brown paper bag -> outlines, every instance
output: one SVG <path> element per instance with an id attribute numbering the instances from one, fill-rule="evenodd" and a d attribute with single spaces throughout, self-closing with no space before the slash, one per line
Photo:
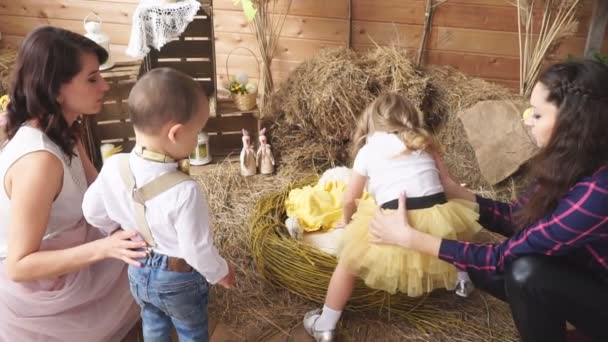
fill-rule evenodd
<path id="1" fill-rule="evenodd" d="M 522 120 L 522 113 L 530 105 L 507 100 L 480 101 L 470 108 L 459 113 L 458 115 L 463 125 L 469 141 L 473 148 L 483 177 L 492 185 L 497 184 L 511 175 L 516 171 L 536 153 L 536 147 Z"/>

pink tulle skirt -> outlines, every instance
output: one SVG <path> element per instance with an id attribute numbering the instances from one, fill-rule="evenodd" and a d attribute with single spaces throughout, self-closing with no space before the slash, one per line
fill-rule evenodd
<path id="1" fill-rule="evenodd" d="M 66 341 L 120 341 L 139 319 L 139 308 L 132 299 L 129 289 L 126 264 L 117 260 L 105 260 L 77 272 L 46 280 L 23 283 L 15 283 L 7 277 L 3 263 L 0 261 L 0 342 Z M 72 247 L 101 237 L 100 231 L 83 224 L 78 227 L 43 242 L 42 249 L 49 250 Z"/>

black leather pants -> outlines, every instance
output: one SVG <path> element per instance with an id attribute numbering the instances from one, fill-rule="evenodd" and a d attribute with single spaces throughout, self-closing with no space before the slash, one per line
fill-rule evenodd
<path id="1" fill-rule="evenodd" d="M 608 282 L 594 277 L 568 265 L 559 258 L 542 256 L 526 256 L 517 259 L 507 269 L 504 275 L 488 278 L 485 273 L 470 271 L 469 275 L 477 288 L 489 293 L 498 298 L 509 303 L 513 318 L 523 342 L 566 342 L 566 321 L 571 323 L 589 339 L 600 342 L 608 341 Z"/>

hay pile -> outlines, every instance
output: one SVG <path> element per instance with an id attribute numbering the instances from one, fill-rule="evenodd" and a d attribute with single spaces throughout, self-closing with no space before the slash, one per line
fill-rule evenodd
<path id="1" fill-rule="evenodd" d="M 5 94 L 9 91 L 10 80 L 12 69 L 16 61 L 17 53 L 16 49 L 9 47 L 1 47 L 0 50 L 0 96 Z"/>
<path id="2" fill-rule="evenodd" d="M 352 125 L 364 107 L 376 97 L 368 88 L 368 77 L 358 63 L 358 54 L 348 49 L 325 49 L 313 58 L 302 63 L 291 73 L 287 81 L 280 86 L 279 94 L 272 99 L 271 106 L 274 111 L 283 113 L 282 117 L 287 124 L 299 127 L 303 131 L 317 134 L 324 137 L 329 143 L 341 142 L 349 139 Z"/>
<path id="3" fill-rule="evenodd" d="M 272 98 L 273 144 L 281 164 L 281 172 L 286 174 L 313 169 L 318 172 L 337 165 L 349 165 L 348 145 L 359 114 L 378 94 L 386 92 L 397 92 L 406 96 L 424 112 L 427 126 L 437 134 L 446 151 L 446 162 L 457 178 L 466 183 L 473 189 L 494 197 L 511 198 L 514 184 L 508 181 L 492 188 L 482 177 L 472 148 L 466 139 L 466 134 L 457 116 L 458 112 L 482 100 L 512 99 L 516 96 L 504 87 L 478 79 L 469 77 L 449 67 L 416 67 L 405 49 L 394 46 L 378 47 L 365 53 L 358 53 L 342 48 L 324 50 L 313 58 L 301 64 L 279 88 Z"/>

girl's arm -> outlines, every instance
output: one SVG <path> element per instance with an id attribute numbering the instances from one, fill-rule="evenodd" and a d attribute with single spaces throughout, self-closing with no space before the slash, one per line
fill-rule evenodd
<path id="1" fill-rule="evenodd" d="M 480 216 L 478 221 L 484 228 L 502 235 L 508 237 L 512 236 L 515 232 L 515 225 L 512 218 L 512 213 L 525 203 L 525 198 L 511 203 L 505 203 L 485 198 L 480 196 L 476 196 L 473 192 L 467 189 L 454 180 L 442 159 L 437 153 L 433 154 L 437 168 L 439 172 L 440 179 L 446 195 L 450 199 L 460 199 L 475 202 L 479 205 L 479 210 Z"/>
<path id="2" fill-rule="evenodd" d="M 347 225 L 350 221 L 357 208 L 356 201 L 358 199 L 362 196 L 367 180 L 365 176 L 361 175 L 355 171 L 353 171 L 348 185 L 346 191 L 344 195 L 343 216 L 343 224 Z"/>
<path id="3" fill-rule="evenodd" d="M 60 192 L 63 184 L 63 166 L 56 156 L 43 150 L 26 155 L 12 165 L 5 176 L 4 185 L 11 202 L 11 217 L 8 230 L 8 252 L 5 261 L 8 276 L 14 281 L 21 282 L 45 279 L 69 273 L 83 268 L 97 261 L 111 257 L 135 263 L 132 259 L 143 257 L 146 253 L 130 251 L 130 249 L 145 247 L 145 243 L 128 241 L 136 233 L 120 232 L 108 237 L 70 248 L 59 250 L 40 251 L 42 240 L 47 228 L 53 202 Z M 82 203 L 74 203 L 76 207 Z"/>

